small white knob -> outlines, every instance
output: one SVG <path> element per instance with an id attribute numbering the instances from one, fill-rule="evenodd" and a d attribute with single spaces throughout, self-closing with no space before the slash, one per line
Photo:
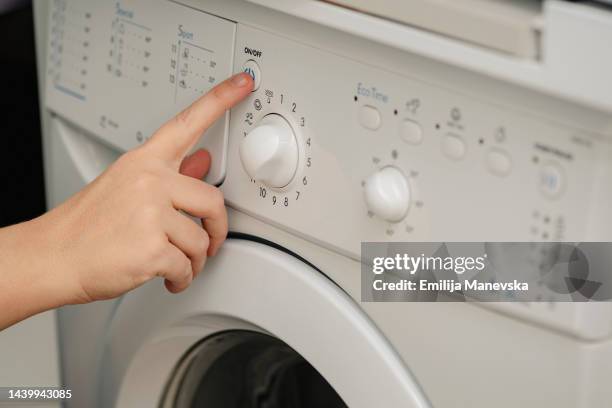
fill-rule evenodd
<path id="1" fill-rule="evenodd" d="M 295 134 L 291 126 L 280 114 L 269 114 L 263 118 L 259 124 L 244 138 L 239 148 L 240 157 L 244 168 L 250 177 L 270 187 L 277 188 L 283 188 L 291 182 L 296 173 L 299 159 L 299 151 Z"/>
<path id="2" fill-rule="evenodd" d="M 402 172 L 394 166 L 388 166 L 373 174 L 366 181 L 364 187 L 364 195 L 366 204 L 369 210 L 380 218 L 390 222 L 398 222 L 405 218 L 409 210 L 411 197 L 410 188 L 408 181 Z"/>

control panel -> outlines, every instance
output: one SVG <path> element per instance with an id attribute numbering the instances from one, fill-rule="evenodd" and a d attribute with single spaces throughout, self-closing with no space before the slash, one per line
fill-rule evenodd
<path id="1" fill-rule="evenodd" d="M 233 110 L 230 126 L 228 176 L 223 188 L 228 202 L 237 208 L 333 247 L 358 259 L 361 241 L 568 241 L 585 239 L 587 220 L 584 204 L 591 194 L 592 185 L 584 181 L 593 179 L 597 171 L 600 140 L 595 136 L 495 102 L 482 100 L 411 77 L 409 73 L 395 73 L 245 26 L 238 26 L 234 69 L 249 72 L 257 80 L 258 88 L 246 101 Z"/>
<path id="2" fill-rule="evenodd" d="M 52 111 L 89 132 L 120 151 L 126 151 L 144 142 L 159 126 L 229 75 L 232 71 L 235 23 L 165 0 L 98 1 L 90 0 L 52 0 L 49 25 L 48 59 L 46 105 Z M 218 185 L 224 178 L 229 114 L 209 130 L 200 145 L 210 150 L 215 158 L 207 181 Z"/>

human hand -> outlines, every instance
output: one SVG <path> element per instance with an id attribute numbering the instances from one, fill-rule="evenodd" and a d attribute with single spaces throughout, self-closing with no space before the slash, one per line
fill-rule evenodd
<path id="1" fill-rule="evenodd" d="M 246 97 L 252 90 L 252 80 L 247 74 L 238 74 L 217 86 L 184 111 L 162 126 L 144 145 L 123 155 L 92 183 L 60 206 L 32 222 L 44 234 L 45 252 L 51 252 L 54 266 L 65 283 L 64 303 L 81 303 L 116 297 L 156 277 L 164 277 L 167 290 L 175 293 L 185 290 L 203 267 L 208 256 L 214 256 L 227 235 L 227 216 L 220 190 L 199 180 L 208 170 L 210 158 L 207 152 L 200 150 L 185 159 L 186 153 L 193 148 L 204 131 L 228 109 Z M 202 219 L 202 226 L 198 225 L 180 211 Z"/>

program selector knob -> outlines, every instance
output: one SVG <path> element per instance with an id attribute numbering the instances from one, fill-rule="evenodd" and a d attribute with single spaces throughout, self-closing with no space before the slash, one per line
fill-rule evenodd
<path id="1" fill-rule="evenodd" d="M 405 218 L 409 210 L 411 197 L 409 182 L 403 173 L 397 168 L 392 166 L 388 166 L 381 169 L 367 178 L 364 187 L 364 196 L 366 204 L 369 210 L 377 216 L 389 222 L 399 222 Z"/>
<path id="2" fill-rule="evenodd" d="M 299 150 L 295 132 L 287 120 L 278 114 L 269 114 L 264 117 L 244 138 L 239 148 L 239 153 L 244 169 L 251 178 L 273 188 L 283 188 L 291 182 L 296 173 L 299 161 Z"/>

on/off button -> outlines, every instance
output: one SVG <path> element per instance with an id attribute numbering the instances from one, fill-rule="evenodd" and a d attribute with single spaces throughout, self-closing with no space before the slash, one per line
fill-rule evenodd
<path id="1" fill-rule="evenodd" d="M 261 81 L 261 71 L 259 66 L 256 61 L 252 60 L 248 60 L 243 64 L 242 71 L 248 74 L 253 78 L 254 83 L 253 92 L 259 88 Z"/>
<path id="2" fill-rule="evenodd" d="M 543 165 L 540 170 L 538 185 L 539 183 L 539 189 L 542 194 L 550 198 L 557 198 L 563 193 L 565 186 L 565 179 L 563 170 L 557 163 L 549 162 Z"/>

